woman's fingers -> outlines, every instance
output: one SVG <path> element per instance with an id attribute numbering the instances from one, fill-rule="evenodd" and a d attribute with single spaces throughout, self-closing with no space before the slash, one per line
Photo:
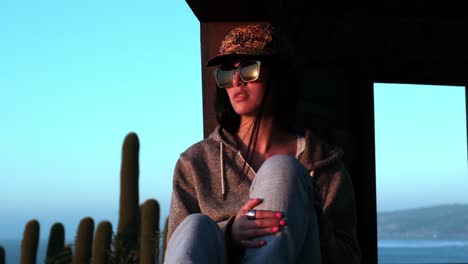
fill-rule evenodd
<path id="1" fill-rule="evenodd" d="M 283 218 L 283 214 L 281 212 L 268 210 L 254 210 L 256 211 L 255 218 L 257 219 L 270 218 L 274 218 L 279 219 Z M 260 198 L 251 198 L 243 205 L 240 211 L 244 214 L 248 211 L 253 209 L 264 201 Z"/>
<path id="2" fill-rule="evenodd" d="M 266 241 L 262 240 L 258 241 L 248 240 L 243 240 L 239 243 L 245 248 L 258 248 L 263 246 L 266 245 Z"/>
<path id="3" fill-rule="evenodd" d="M 257 210 L 253 209 L 264 201 L 259 198 L 252 198 L 245 203 L 239 211 L 231 227 L 231 237 L 236 245 L 247 248 L 258 247 L 264 246 L 266 243 L 264 240 L 254 241 L 252 239 L 273 234 L 280 232 L 282 227 L 287 225 L 284 216 L 281 212 L 268 210 Z M 255 215 L 254 219 L 249 219 L 246 214 L 250 210 L 255 210 Z"/>
<path id="4" fill-rule="evenodd" d="M 240 245 L 246 248 L 253 248 L 260 247 L 266 245 L 266 241 L 264 240 L 260 240 L 256 241 L 252 239 L 262 237 L 280 232 L 280 228 L 275 226 L 275 227 L 266 228 L 258 229 L 250 229 L 242 232 L 242 240 L 240 241 Z"/>
<path id="5" fill-rule="evenodd" d="M 280 219 L 284 217 L 282 213 L 277 211 L 261 210 L 256 210 L 255 218 L 258 219 L 269 219 L 267 218 L 276 219 Z"/>
<path id="6" fill-rule="evenodd" d="M 273 234 L 280 232 L 281 229 L 277 226 L 272 227 L 264 228 L 247 229 L 242 232 L 242 238 L 245 239 L 250 239 L 265 236 Z"/>
<path id="7" fill-rule="evenodd" d="M 277 226 L 282 226 L 286 225 L 286 223 L 284 219 L 261 219 L 257 220 L 248 220 L 244 222 L 243 227 L 246 229 L 252 229 L 265 228 Z"/>
<path id="8" fill-rule="evenodd" d="M 257 206 L 261 203 L 263 202 L 263 200 L 259 198 L 251 198 L 242 206 L 241 210 L 246 210 L 244 211 L 250 210 Z"/>
<path id="9" fill-rule="evenodd" d="M 238 215 L 242 223 L 242 226 L 251 228 L 258 227 L 266 227 L 275 225 L 279 225 L 281 220 L 285 220 L 282 213 L 275 211 L 260 210 L 256 210 L 255 217 L 255 219 L 250 219 L 246 216 L 247 211 L 242 211 L 240 215 Z"/>

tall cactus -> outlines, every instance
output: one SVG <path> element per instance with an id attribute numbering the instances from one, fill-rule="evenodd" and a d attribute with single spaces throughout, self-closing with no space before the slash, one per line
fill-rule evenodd
<path id="1" fill-rule="evenodd" d="M 133 132 L 126 135 L 123 145 L 120 181 L 120 198 L 119 217 L 117 234 L 118 244 L 126 248 L 126 252 L 135 252 L 137 248 L 137 238 L 139 219 L 139 159 L 139 140 L 137 134 Z"/>
<path id="2" fill-rule="evenodd" d="M 49 237 L 46 254 L 46 258 L 45 263 L 54 263 L 56 262 L 56 258 L 64 251 L 65 236 L 65 232 L 64 227 L 62 223 L 57 222 L 52 225 L 50 232 Z"/>
<path id="3" fill-rule="evenodd" d="M 23 239 L 21 243 L 21 251 L 20 264 L 35 264 L 36 262 L 37 251 L 39 238 L 39 232 L 40 228 L 39 223 L 36 219 L 32 219 L 26 224 L 23 236 Z"/>
<path id="4" fill-rule="evenodd" d="M 98 224 L 95 234 L 95 237 L 93 243 L 93 247 L 91 261 L 92 264 L 97 264 L 108 263 L 109 261 L 110 248 L 112 237 L 112 224 L 108 221 L 103 221 Z"/>
<path id="5" fill-rule="evenodd" d="M 140 210 L 140 218 L 139 255 L 140 264 L 151 264 L 158 263 L 157 260 L 159 253 L 159 217 L 160 207 L 158 202 L 154 199 L 148 199 L 141 205 Z"/>
<path id="6" fill-rule="evenodd" d="M 5 251 L 3 247 L 1 245 L 0 247 L 0 264 L 5 264 Z"/>
<path id="7" fill-rule="evenodd" d="M 72 262 L 74 264 L 78 264 L 89 263 L 91 259 L 92 245 L 93 236 L 94 230 L 94 220 L 90 217 L 86 217 L 81 220 L 79 225 L 75 242 L 75 251 L 73 255 Z"/>

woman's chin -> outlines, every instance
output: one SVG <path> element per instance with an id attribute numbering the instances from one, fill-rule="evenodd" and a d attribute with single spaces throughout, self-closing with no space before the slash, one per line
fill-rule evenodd
<path id="1" fill-rule="evenodd" d="M 249 104 L 234 104 L 233 106 L 234 110 L 238 115 L 243 116 L 255 116 L 259 107 L 260 106 Z"/>
<path id="2" fill-rule="evenodd" d="M 255 117 L 256 113 L 257 112 L 251 109 L 235 109 L 235 112 L 240 116 L 251 117 Z"/>

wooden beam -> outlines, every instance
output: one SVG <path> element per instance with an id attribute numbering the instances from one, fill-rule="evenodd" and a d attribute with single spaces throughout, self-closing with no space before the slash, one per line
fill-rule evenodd
<path id="1" fill-rule="evenodd" d="M 187 3 L 200 22 L 239 22 L 243 21 L 266 20 L 268 16 L 268 9 L 265 5 L 264 1 L 255 1 L 241 0 L 233 1 L 211 0 L 186 0 Z"/>

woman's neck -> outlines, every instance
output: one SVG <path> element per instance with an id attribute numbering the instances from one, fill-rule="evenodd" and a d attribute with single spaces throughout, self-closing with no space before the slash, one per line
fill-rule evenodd
<path id="1" fill-rule="evenodd" d="M 258 133 L 255 146 L 251 145 L 251 148 L 255 147 L 254 153 L 255 152 L 261 155 L 266 155 L 273 150 L 274 146 L 281 145 L 286 142 L 290 138 L 290 134 L 283 130 L 277 127 L 274 122 L 273 118 L 268 116 L 264 116 L 261 121 L 258 128 Z M 248 117 L 242 116 L 241 119 L 239 130 L 237 134 L 239 143 L 242 145 L 241 149 L 247 150 L 252 134 L 252 130 L 254 129 L 255 117 Z M 253 136 L 255 137 L 255 133 Z"/>

